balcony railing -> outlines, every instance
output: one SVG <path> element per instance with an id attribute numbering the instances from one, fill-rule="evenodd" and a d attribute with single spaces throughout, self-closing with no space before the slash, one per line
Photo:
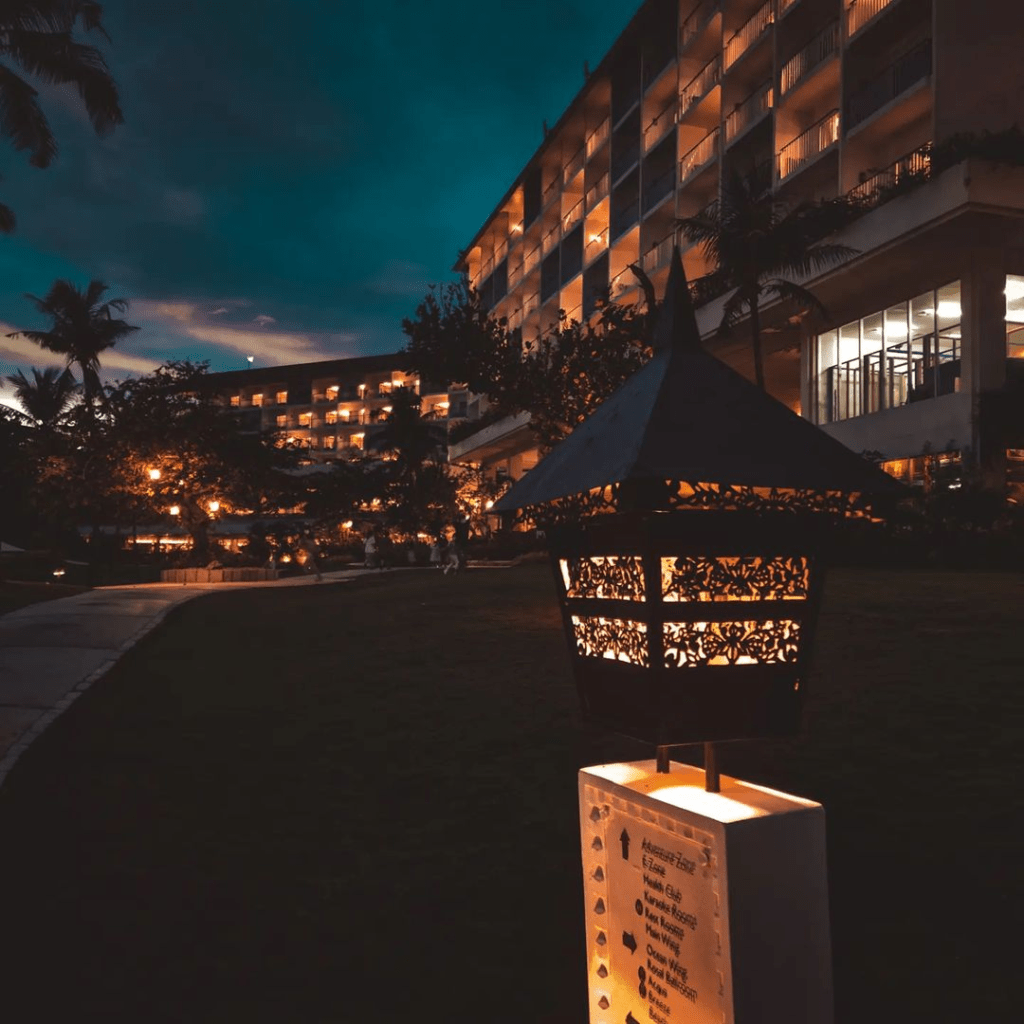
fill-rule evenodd
<path id="1" fill-rule="evenodd" d="M 608 139 L 610 132 L 610 118 L 606 118 L 586 139 L 585 144 L 585 156 L 588 159 L 594 155 Z"/>
<path id="2" fill-rule="evenodd" d="M 560 224 L 557 224 L 543 235 L 541 247 L 541 252 L 543 256 L 547 256 L 558 244 L 560 239 Z"/>
<path id="3" fill-rule="evenodd" d="M 582 145 L 570 159 L 563 169 L 563 183 L 567 184 L 572 181 L 582 168 L 584 163 L 585 155 L 585 151 Z"/>
<path id="4" fill-rule="evenodd" d="M 591 188 L 587 190 L 585 200 L 586 210 L 589 211 L 595 208 L 609 193 L 610 181 L 610 175 L 606 172 Z"/>
<path id="5" fill-rule="evenodd" d="M 607 248 L 608 240 L 608 230 L 606 227 L 603 231 L 594 233 L 588 236 L 585 247 L 584 254 L 585 262 L 589 262 Z"/>
<path id="6" fill-rule="evenodd" d="M 773 88 L 769 81 L 763 85 L 740 104 L 726 118 L 725 130 L 727 142 L 732 141 L 757 121 L 773 107 Z"/>
<path id="7" fill-rule="evenodd" d="M 508 240 L 505 239 L 497 245 L 494 255 L 494 263 L 496 265 L 506 258 L 508 251 Z"/>
<path id="8" fill-rule="evenodd" d="M 754 44 L 775 20 L 775 0 L 767 0 L 736 33 L 730 38 L 725 47 L 725 67 L 729 68 Z"/>
<path id="9" fill-rule="evenodd" d="M 705 0 L 686 18 L 680 29 L 679 46 L 680 50 L 687 46 L 720 8 L 720 0 Z"/>
<path id="10" fill-rule="evenodd" d="M 778 169 L 780 179 L 785 179 L 804 166 L 837 141 L 839 137 L 840 118 L 838 110 L 831 112 L 804 132 L 781 150 L 778 155 Z"/>
<path id="11" fill-rule="evenodd" d="M 851 95 L 846 104 L 847 129 L 850 130 L 930 74 L 932 69 L 932 42 L 924 40 L 885 69 L 874 80 Z"/>
<path id="12" fill-rule="evenodd" d="M 679 111 L 680 117 L 684 115 L 717 84 L 720 79 L 722 70 L 722 62 L 721 55 L 716 55 L 687 85 L 682 88 L 679 98 Z"/>
<path id="13" fill-rule="evenodd" d="M 540 307 L 540 297 L 539 292 L 535 292 L 524 300 L 522 309 L 523 317 L 528 317 Z"/>
<path id="14" fill-rule="evenodd" d="M 584 203 L 581 198 L 563 217 L 561 227 L 563 235 L 568 233 L 573 228 L 582 221 L 584 213 Z"/>
<path id="15" fill-rule="evenodd" d="M 784 95 L 813 70 L 838 51 L 840 38 L 839 24 L 837 20 L 828 26 L 812 39 L 810 43 L 783 65 L 780 77 L 780 95 Z"/>
<path id="16" fill-rule="evenodd" d="M 673 97 L 652 119 L 650 123 L 645 127 L 643 136 L 644 152 L 648 151 L 668 133 L 675 123 L 674 117 L 676 101 Z"/>
<path id="17" fill-rule="evenodd" d="M 551 202 L 552 202 L 559 193 L 561 184 L 561 180 L 557 178 L 548 183 L 543 192 L 543 206 L 547 206 Z"/>
<path id="18" fill-rule="evenodd" d="M 669 234 L 644 254 L 641 259 L 640 264 L 645 273 L 650 274 L 662 267 L 669 264 L 675 242 L 675 234 Z"/>
<path id="19" fill-rule="evenodd" d="M 846 12 L 847 22 L 847 38 L 851 37 L 883 10 L 891 4 L 894 0 L 851 0 Z"/>
<path id="20" fill-rule="evenodd" d="M 513 265 L 510 265 L 508 269 L 508 288 L 511 289 L 518 285 L 524 275 L 524 262 Z"/>
<path id="21" fill-rule="evenodd" d="M 675 167 L 671 164 L 663 172 L 652 177 L 644 182 L 642 197 L 643 210 L 645 214 L 654 208 L 667 196 L 673 193 L 676 181 L 675 174 Z"/>
<path id="22" fill-rule="evenodd" d="M 540 247 L 537 246 L 525 254 L 523 261 L 523 274 L 524 276 L 532 272 L 539 264 L 541 256 Z"/>
<path id="23" fill-rule="evenodd" d="M 494 267 L 494 262 L 493 257 L 490 257 L 482 263 L 479 275 L 479 280 L 485 280 L 492 274 Z"/>
<path id="24" fill-rule="evenodd" d="M 682 157 L 679 164 L 679 181 L 680 185 L 684 184 L 715 157 L 718 153 L 719 129 L 715 129 Z"/>
<path id="25" fill-rule="evenodd" d="M 900 158 L 887 167 L 873 174 L 847 193 L 848 196 L 855 199 L 870 200 L 881 190 L 892 187 L 909 178 L 919 178 L 927 175 L 931 165 L 931 144 L 929 143 Z"/>

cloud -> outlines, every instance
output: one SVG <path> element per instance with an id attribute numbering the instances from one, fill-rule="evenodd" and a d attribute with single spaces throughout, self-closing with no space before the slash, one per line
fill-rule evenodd
<path id="1" fill-rule="evenodd" d="M 9 338 L 5 336 L 20 328 L 0 322 L 0 376 L 5 377 L 19 369 L 27 373 L 30 368 L 64 367 L 65 361 L 62 356 L 44 349 L 25 338 Z M 106 380 L 117 374 L 143 374 L 153 371 L 159 364 L 154 360 L 133 354 L 115 346 L 101 353 L 101 376 Z"/>
<path id="2" fill-rule="evenodd" d="M 261 327 L 278 322 L 274 317 L 264 314 L 260 314 L 253 319 L 251 322 Z"/>
<path id="3" fill-rule="evenodd" d="M 227 307 L 222 306 L 210 311 L 208 315 L 212 316 L 216 316 L 224 314 L 229 312 Z"/>
<path id="4" fill-rule="evenodd" d="M 400 297 L 421 298 L 427 293 L 430 283 L 430 271 L 425 265 L 405 260 L 389 260 L 376 275 L 366 282 L 367 289 L 375 294 Z"/>

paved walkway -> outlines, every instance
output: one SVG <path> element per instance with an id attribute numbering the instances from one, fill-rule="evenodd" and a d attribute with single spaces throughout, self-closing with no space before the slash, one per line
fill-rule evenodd
<path id="1" fill-rule="evenodd" d="M 33 604 L 0 617 L 0 786 L 18 757 L 38 735 L 84 691 L 107 672 L 121 656 L 162 621 L 173 608 L 203 594 L 234 589 L 317 585 L 313 576 L 298 576 L 275 581 L 205 584 L 143 584 L 100 588 L 67 598 Z M 324 582 L 344 581 L 377 570 L 355 569 L 324 573 Z"/>

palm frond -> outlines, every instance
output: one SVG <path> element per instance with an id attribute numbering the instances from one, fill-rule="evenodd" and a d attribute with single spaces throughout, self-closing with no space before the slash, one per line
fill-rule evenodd
<path id="1" fill-rule="evenodd" d="M 822 301 L 809 290 L 793 282 L 783 279 L 773 279 L 763 283 L 763 293 L 778 300 L 804 306 L 817 313 L 824 318 L 828 319 L 828 312 Z"/>
<path id="2" fill-rule="evenodd" d="M 15 230 L 16 224 L 16 219 L 12 210 L 4 204 L 0 203 L 0 232 L 9 234 Z"/>
<path id="3" fill-rule="evenodd" d="M 49 165 L 59 152 L 57 142 L 37 101 L 38 92 L 20 77 L 4 65 L 0 65 L 0 134 L 9 139 L 16 150 L 31 150 L 30 163 L 36 167 L 43 168 Z"/>

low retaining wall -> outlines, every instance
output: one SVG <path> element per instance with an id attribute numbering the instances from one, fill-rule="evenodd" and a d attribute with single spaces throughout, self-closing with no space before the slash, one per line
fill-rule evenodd
<path id="1" fill-rule="evenodd" d="M 169 569 L 161 571 L 161 581 L 172 583 L 207 583 L 264 581 L 277 579 L 278 574 L 276 569 L 254 568 L 241 568 L 211 569 L 201 568 Z"/>

